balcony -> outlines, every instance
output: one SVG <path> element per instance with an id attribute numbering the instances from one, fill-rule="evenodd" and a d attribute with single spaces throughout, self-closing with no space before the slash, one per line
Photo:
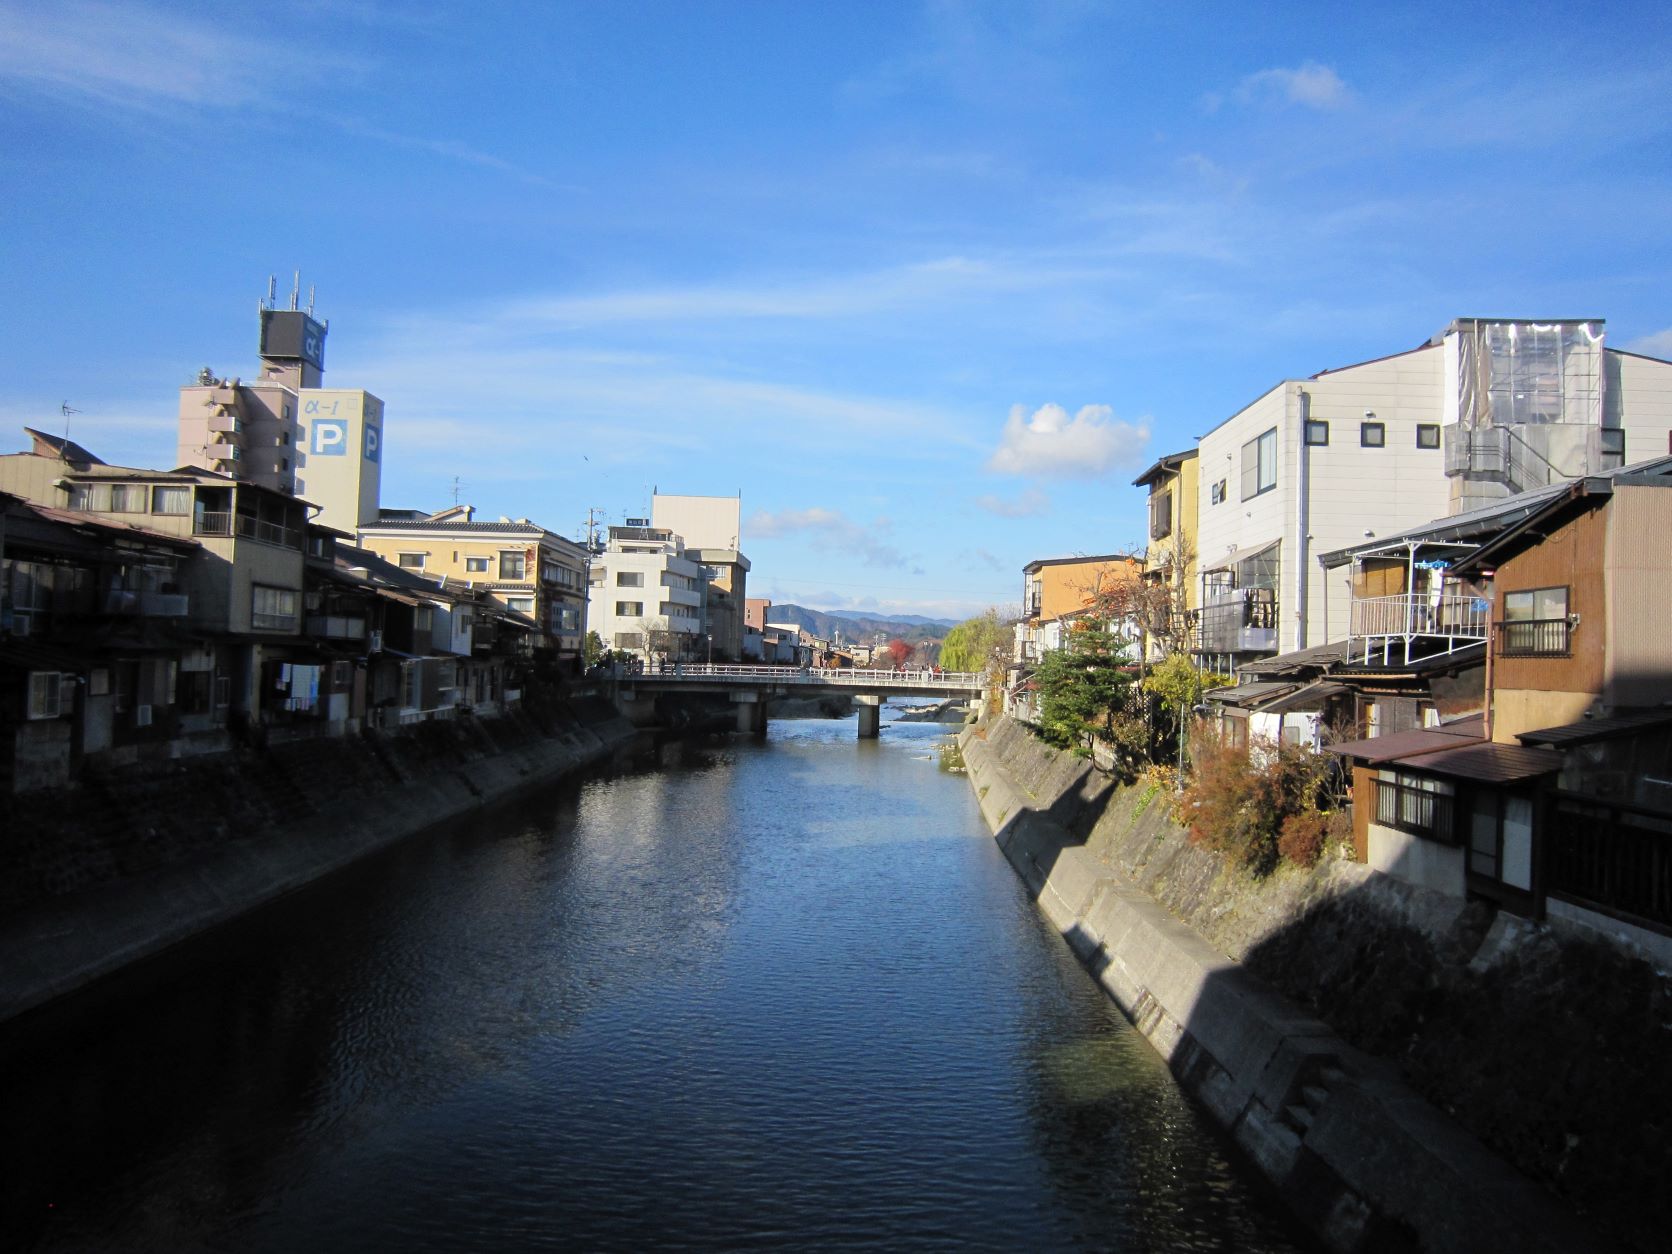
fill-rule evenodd
<path id="1" fill-rule="evenodd" d="M 1553 658 L 1571 656 L 1571 635 L 1573 624 L 1568 617 L 1551 619 L 1501 621 L 1494 625 L 1498 628 L 1498 651 L 1500 656 L 1509 657 Z"/>
<path id="2" fill-rule="evenodd" d="M 1407 593 L 1377 597 L 1356 597 L 1351 601 L 1349 634 L 1354 644 L 1353 654 L 1368 663 L 1374 653 L 1390 664 L 1396 643 L 1405 665 L 1418 658 L 1442 655 L 1485 641 L 1489 630 L 1489 602 L 1474 595 Z"/>
<path id="3" fill-rule="evenodd" d="M 103 614 L 121 616 L 184 618 L 189 614 L 189 598 L 186 594 L 166 593 L 142 590 L 113 589 L 104 593 Z"/>
<path id="4" fill-rule="evenodd" d="M 1199 612 L 1198 629 L 1199 652 L 1214 654 L 1225 654 L 1251 652 L 1275 652 L 1277 648 L 1277 605 L 1275 591 L 1270 588 L 1231 589 L 1202 607 Z"/>
<path id="5" fill-rule="evenodd" d="M 250 515 L 238 514 L 236 518 L 236 535 L 291 549 L 301 549 L 302 537 L 299 531 L 274 522 L 259 519 Z"/>
<path id="6" fill-rule="evenodd" d="M 305 620 L 305 634 L 319 638 L 351 640 L 355 641 L 364 640 L 366 632 L 366 620 L 361 617 L 334 615 L 308 615 Z"/>
<path id="7" fill-rule="evenodd" d="M 212 511 L 208 512 L 199 512 L 194 519 L 194 535 L 229 536 L 233 535 L 232 522 L 233 516 L 230 511 Z"/>

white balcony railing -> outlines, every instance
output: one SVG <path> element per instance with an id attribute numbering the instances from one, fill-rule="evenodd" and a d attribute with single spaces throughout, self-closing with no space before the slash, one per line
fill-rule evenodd
<path id="1" fill-rule="evenodd" d="M 1375 652 L 1391 663 L 1390 648 L 1398 640 L 1405 663 L 1416 657 L 1443 654 L 1486 640 L 1490 629 L 1489 601 L 1473 595 L 1408 593 L 1382 597 L 1356 598 L 1351 602 L 1350 633 L 1357 653 L 1367 662 Z"/>

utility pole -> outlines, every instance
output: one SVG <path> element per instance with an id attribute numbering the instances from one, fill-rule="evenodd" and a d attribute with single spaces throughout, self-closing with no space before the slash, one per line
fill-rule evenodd
<path id="1" fill-rule="evenodd" d="M 586 539 L 586 547 L 591 552 L 598 551 L 598 525 L 606 516 L 606 511 L 598 507 L 588 507 L 585 525 Z"/>

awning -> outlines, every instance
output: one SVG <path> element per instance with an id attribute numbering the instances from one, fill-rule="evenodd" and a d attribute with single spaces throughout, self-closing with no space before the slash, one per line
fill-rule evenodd
<path id="1" fill-rule="evenodd" d="M 1425 728 L 1392 733 L 1368 739 L 1323 746 L 1330 752 L 1372 764 L 1427 754 L 1479 742 L 1478 732 L 1437 728 Z"/>
<path id="2" fill-rule="evenodd" d="M 1315 682 L 1290 693 L 1258 706 L 1256 712 L 1263 713 L 1321 713 L 1332 699 L 1350 693 L 1350 689 L 1340 684 L 1325 682 Z"/>
<path id="3" fill-rule="evenodd" d="M 1214 565 L 1201 567 L 1204 573 L 1211 573 L 1217 571 L 1229 570 L 1245 561 L 1262 555 L 1280 546 L 1281 538 L 1248 548 L 1233 551 Z"/>

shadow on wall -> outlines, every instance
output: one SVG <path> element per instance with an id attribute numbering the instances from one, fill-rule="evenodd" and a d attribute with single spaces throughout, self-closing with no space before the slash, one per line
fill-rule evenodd
<path id="1" fill-rule="evenodd" d="M 1668 980 L 1645 963 L 1609 946 L 1497 915 L 1484 903 L 1459 903 L 1350 864 L 1253 880 L 1193 844 L 1165 813 L 1165 799 L 1113 788 L 1085 763 L 1000 738 L 984 752 L 965 740 L 972 779 L 999 844 L 1075 952 L 1302 1218 L 1334 1249 L 1565 1250 L 1607 1245 L 1590 1236 L 1592 1226 L 1637 1249 L 1661 1249 L 1672 1211 L 1666 1190 L 1672 1077 L 1662 1065 L 1672 1009 Z M 1584 1219 L 1551 1201 L 1554 1192 Z"/>

